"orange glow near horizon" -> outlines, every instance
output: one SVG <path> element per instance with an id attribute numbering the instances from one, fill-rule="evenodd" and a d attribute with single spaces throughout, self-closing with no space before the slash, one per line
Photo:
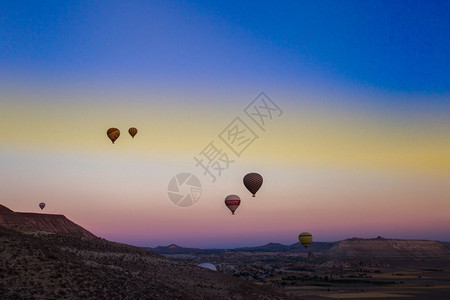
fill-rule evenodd
<path id="1" fill-rule="evenodd" d="M 333 113 L 334 103 L 317 105 L 292 99 L 275 98 L 285 114 L 273 121 L 266 132 L 258 131 L 259 138 L 239 157 L 232 157 L 235 161 L 214 184 L 195 165 L 194 157 L 213 139 L 225 150 L 216 135 L 239 114 L 248 102 L 238 102 L 227 106 L 219 101 L 212 104 L 202 98 L 187 108 L 167 95 L 166 102 L 140 103 L 139 97 L 118 101 L 111 107 L 104 101 L 91 105 L 59 104 L 30 102 L 24 98 L 6 99 L 0 104 L 3 116 L 0 120 L 2 130 L 1 171 L 2 204 L 16 211 L 39 211 L 38 202 L 48 203 L 43 213 L 61 213 L 99 236 L 143 246 L 176 243 L 187 246 L 222 247 L 242 246 L 271 242 L 295 243 L 298 232 L 308 231 L 313 233 L 315 240 L 329 241 L 358 236 L 366 237 L 379 236 L 450 240 L 450 210 L 448 181 L 450 174 L 450 130 L 439 111 L 435 117 L 410 114 L 396 118 L 377 112 L 365 116 L 354 108 Z M 167 195 L 167 186 L 172 176 L 182 172 L 194 173 L 202 181 L 203 192 L 200 201 L 192 207 L 181 209 L 170 202 Z M 263 175 L 264 183 L 256 198 L 252 198 L 242 185 L 242 177 L 253 170 Z M 228 193 L 241 196 L 242 203 L 233 217 L 222 201 Z M 113 146 L 106 136 L 106 129 L 113 126 L 121 129 L 121 136 Z M 127 131 L 133 125 L 140 131 L 132 140 Z M 185 95 L 191 102 L 196 101 L 194 96 Z"/>

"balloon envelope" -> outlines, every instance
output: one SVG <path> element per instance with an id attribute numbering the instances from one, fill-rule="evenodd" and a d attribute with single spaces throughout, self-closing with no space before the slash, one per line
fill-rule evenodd
<path id="1" fill-rule="evenodd" d="M 128 131 L 132 138 L 134 138 L 134 137 L 137 133 L 138 132 L 137 128 L 133 127 L 130 127 Z"/>
<path id="2" fill-rule="evenodd" d="M 234 215 L 235 210 L 237 209 L 240 204 L 241 200 L 240 200 L 239 196 L 235 195 L 228 195 L 225 199 L 225 205 L 229 208 L 233 215 Z"/>
<path id="3" fill-rule="evenodd" d="M 243 179 L 243 182 L 246 188 L 252 193 L 253 197 L 255 197 L 256 192 L 259 190 L 262 185 L 263 181 L 263 177 L 259 174 L 257 173 L 250 173 L 246 175 L 245 175 Z"/>
<path id="4" fill-rule="evenodd" d="M 312 241 L 312 237 L 311 233 L 307 232 L 301 232 L 303 233 L 299 234 L 298 238 L 301 244 L 306 248 L 309 246 Z"/>
<path id="5" fill-rule="evenodd" d="M 107 131 L 107 135 L 114 145 L 114 142 L 119 138 L 120 134 L 120 130 L 116 128 L 109 128 Z"/>
<path id="6" fill-rule="evenodd" d="M 45 206 L 46 204 L 42 202 L 42 203 L 39 204 L 39 206 L 41 209 L 42 210 Z"/>

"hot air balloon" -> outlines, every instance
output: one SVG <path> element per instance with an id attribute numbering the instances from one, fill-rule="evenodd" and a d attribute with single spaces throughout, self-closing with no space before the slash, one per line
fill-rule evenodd
<path id="1" fill-rule="evenodd" d="M 138 130 L 134 127 L 130 127 L 128 131 L 132 138 L 134 139 L 134 136 L 137 134 Z"/>
<path id="2" fill-rule="evenodd" d="M 41 209 L 42 211 L 46 205 L 46 204 L 42 202 L 42 203 L 39 204 L 39 206 Z"/>
<path id="3" fill-rule="evenodd" d="M 241 200 L 240 200 L 239 196 L 235 195 L 228 195 L 225 199 L 225 205 L 229 208 L 233 215 L 234 215 L 235 210 L 237 209 L 240 204 Z"/>
<path id="4" fill-rule="evenodd" d="M 301 244 L 306 248 L 309 246 L 312 241 L 312 237 L 311 233 L 307 232 L 301 232 L 303 233 L 299 234 L 298 238 Z"/>
<path id="5" fill-rule="evenodd" d="M 262 185 L 263 181 L 263 177 L 260 174 L 256 173 L 250 173 L 246 175 L 245 175 L 243 179 L 243 182 L 245 186 L 253 195 L 254 198 L 256 193 L 259 190 Z"/>
<path id="6" fill-rule="evenodd" d="M 116 128 L 109 128 L 107 131 L 107 135 L 114 145 L 114 142 L 119 138 L 120 134 L 120 130 Z"/>

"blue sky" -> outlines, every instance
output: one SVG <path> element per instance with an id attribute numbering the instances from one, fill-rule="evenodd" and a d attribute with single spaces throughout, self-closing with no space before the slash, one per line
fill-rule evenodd
<path id="1" fill-rule="evenodd" d="M 397 92 L 424 94 L 448 94 L 450 83 L 450 38 L 450 3 L 443 1 L 292 1 L 288 2 L 230 1 L 133 1 L 125 3 L 118 1 L 48 1 L 43 4 L 38 1 L 5 1 L 0 12 L 0 53 L 3 72 L 35 73 L 56 77 L 82 78 L 109 77 L 126 82 L 146 79 L 158 83 L 168 80 L 187 82 L 216 81 L 234 82 L 236 77 L 254 80 L 269 81 L 281 75 L 292 80 L 327 80 L 331 78 L 355 85 Z"/>

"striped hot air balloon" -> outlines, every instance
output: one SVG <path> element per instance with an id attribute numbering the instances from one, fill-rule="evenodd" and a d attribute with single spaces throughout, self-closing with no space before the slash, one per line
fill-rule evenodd
<path id="1" fill-rule="evenodd" d="M 312 237 L 311 233 L 307 232 L 301 232 L 303 233 L 299 234 L 298 238 L 301 244 L 306 248 L 310 245 L 312 241 Z"/>
<path id="2" fill-rule="evenodd" d="M 107 135 L 114 145 L 114 142 L 119 138 L 120 134 L 120 130 L 116 128 L 109 128 L 107 131 Z"/>
<path id="3" fill-rule="evenodd" d="M 241 201 L 239 196 L 235 195 L 228 195 L 225 199 L 225 205 L 229 208 L 233 215 L 234 215 L 235 211 L 238 207 L 239 206 Z"/>
<path id="4" fill-rule="evenodd" d="M 246 175 L 245 175 L 243 179 L 243 182 L 246 188 L 252 193 L 253 197 L 255 197 L 256 192 L 259 190 L 262 185 L 263 181 L 263 177 L 259 174 L 257 173 L 250 173 Z"/>
<path id="5" fill-rule="evenodd" d="M 133 127 L 130 127 L 128 131 L 132 138 L 134 139 L 134 137 L 137 133 L 138 132 L 137 128 Z"/>

